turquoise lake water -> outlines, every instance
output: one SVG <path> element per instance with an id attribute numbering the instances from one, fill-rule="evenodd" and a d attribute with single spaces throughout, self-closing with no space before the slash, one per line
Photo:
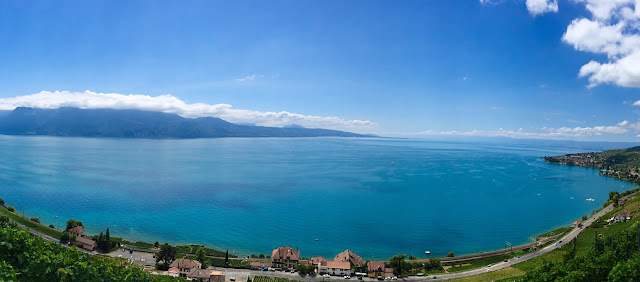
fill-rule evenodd
<path id="1" fill-rule="evenodd" d="M 530 242 L 536 235 L 570 223 L 602 205 L 611 190 L 621 191 L 635 187 L 631 184 L 600 176 L 597 170 L 546 164 L 540 156 L 617 148 L 616 144 L 519 141 L 454 142 L 388 139 L 310 138 L 239 138 L 176 140 L 105 139 L 80 138 L 0 136 L 0 197 L 29 217 L 38 216 L 44 224 L 64 224 L 69 217 L 83 221 L 89 233 L 98 233 L 109 227 L 112 235 L 132 240 L 178 244 L 199 243 L 244 255 L 264 253 L 269 255 L 275 246 L 288 245 L 299 248 L 303 257 L 320 256 L 331 257 L 348 248 L 365 258 L 385 259 L 400 252 L 422 257 L 427 249 L 435 256 L 443 256 L 449 251 L 461 254 L 504 248 L 506 240 L 515 245 Z"/>

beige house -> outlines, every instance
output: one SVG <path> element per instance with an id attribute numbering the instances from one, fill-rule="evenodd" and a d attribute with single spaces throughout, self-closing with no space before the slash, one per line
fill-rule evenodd
<path id="1" fill-rule="evenodd" d="M 322 262 L 318 267 L 318 272 L 322 274 L 325 274 L 341 276 L 349 275 L 349 276 L 353 275 L 353 271 L 349 262 L 327 261 L 326 262 Z"/>
<path id="2" fill-rule="evenodd" d="M 79 236 L 77 237 L 76 238 L 76 244 L 79 248 L 83 248 L 89 250 L 95 250 L 96 246 L 96 241 L 91 238 L 92 237 Z"/>
<path id="3" fill-rule="evenodd" d="M 348 249 L 340 253 L 335 256 L 334 261 L 339 262 L 349 262 L 351 266 L 360 267 L 364 266 L 364 262 L 362 258 L 353 252 Z"/>
<path id="4" fill-rule="evenodd" d="M 226 280 L 225 276 L 222 272 L 218 271 L 212 271 L 210 274 L 210 282 L 225 282 Z"/>
<path id="5" fill-rule="evenodd" d="M 179 276 L 182 277 L 187 277 L 188 274 L 194 269 L 201 269 L 201 264 L 199 261 L 187 259 L 177 259 L 171 263 L 170 267 L 175 267 L 179 269 Z"/>
<path id="6" fill-rule="evenodd" d="M 299 262 L 300 251 L 296 249 L 289 247 L 284 246 L 273 250 L 271 258 L 272 260 L 272 266 L 275 268 L 282 268 L 295 269 Z"/>

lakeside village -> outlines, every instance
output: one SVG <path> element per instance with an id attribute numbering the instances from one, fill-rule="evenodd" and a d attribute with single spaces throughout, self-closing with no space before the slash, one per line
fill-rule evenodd
<path id="1" fill-rule="evenodd" d="M 119 248 L 109 253 L 122 257 L 120 253 L 129 254 L 131 264 L 135 263 L 148 266 L 152 263 L 156 262 L 153 268 L 144 268 L 144 270 L 152 274 L 163 275 L 200 281 L 213 281 L 217 282 L 243 280 L 236 277 L 226 277 L 225 273 L 217 269 L 221 267 L 229 268 L 248 269 L 259 271 L 297 273 L 301 276 L 320 277 L 327 279 L 333 276 L 345 279 L 362 279 L 366 277 L 382 280 L 398 280 L 397 264 L 404 264 L 406 255 L 401 255 L 391 258 L 391 262 L 379 261 L 365 261 L 357 254 L 350 250 L 346 250 L 336 255 L 331 262 L 323 257 L 313 257 L 309 259 L 305 259 L 300 256 L 300 250 L 289 246 L 285 246 L 274 249 L 270 256 L 258 255 L 253 255 L 244 259 L 230 258 L 227 250 L 224 259 L 208 256 L 205 247 L 200 245 L 192 245 L 192 249 L 196 249 L 195 256 L 187 255 L 183 258 L 175 259 L 177 249 L 167 244 L 159 246 L 156 242 L 155 249 L 149 249 L 153 254 L 151 259 L 147 258 L 134 259 L 133 249 Z M 95 251 L 101 238 L 109 240 L 108 235 L 100 234 L 97 240 L 86 234 L 81 222 L 72 219 L 68 225 L 76 225 L 67 230 L 70 238 L 75 238 L 75 246 L 90 251 Z M 425 269 L 442 270 L 442 266 L 439 259 L 432 257 Z M 67 241 L 66 245 L 72 245 L 72 241 Z M 417 276 L 424 276 L 424 273 L 417 273 Z M 138 255 L 142 252 L 137 248 Z M 253 261 L 248 260 L 253 257 Z M 424 267 L 424 263 L 419 264 Z"/>
<path id="2" fill-rule="evenodd" d="M 557 164 L 571 166 L 575 166 L 598 169 L 600 175 L 606 176 L 640 185 L 640 146 L 624 149 L 617 149 L 601 152 L 596 152 L 569 154 L 558 156 L 548 156 L 542 157 L 545 161 L 551 164 Z"/>

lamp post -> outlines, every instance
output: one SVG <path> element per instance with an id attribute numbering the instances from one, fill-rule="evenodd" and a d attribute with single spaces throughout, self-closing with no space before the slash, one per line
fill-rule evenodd
<path id="1" fill-rule="evenodd" d="M 56 219 L 57 229 L 59 229 L 59 223 L 58 216 L 56 216 Z"/>

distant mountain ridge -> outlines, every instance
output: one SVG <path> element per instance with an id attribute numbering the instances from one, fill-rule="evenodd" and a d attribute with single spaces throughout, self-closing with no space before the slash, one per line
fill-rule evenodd
<path id="1" fill-rule="evenodd" d="M 233 124 L 218 118 L 208 117 L 190 119 L 174 114 L 137 110 L 95 109 L 64 108 L 54 109 L 43 109 L 23 107 L 19 107 L 12 111 L 0 114 L 0 134 L 11 135 L 40 135 L 63 136 L 104 137 L 146 138 L 174 138 L 178 139 L 185 138 L 245 137 L 320 137 L 324 136 L 341 137 L 374 137 L 374 135 L 366 135 L 327 129 L 312 129 L 299 126 L 293 126 L 281 128 Z"/>

